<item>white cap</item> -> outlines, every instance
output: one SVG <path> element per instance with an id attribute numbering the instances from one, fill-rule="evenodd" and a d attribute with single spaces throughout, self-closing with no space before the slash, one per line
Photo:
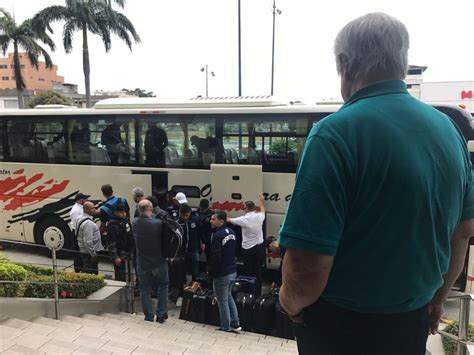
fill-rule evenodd
<path id="1" fill-rule="evenodd" d="M 188 201 L 185 194 L 181 192 L 178 192 L 175 197 L 175 198 L 178 202 L 180 204 L 188 204 Z"/>

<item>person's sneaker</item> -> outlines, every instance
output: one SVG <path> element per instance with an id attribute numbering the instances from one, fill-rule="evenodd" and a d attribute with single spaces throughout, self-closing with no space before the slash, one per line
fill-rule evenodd
<path id="1" fill-rule="evenodd" d="M 182 305 L 183 299 L 182 297 L 178 297 L 177 302 L 176 300 L 176 305 L 177 307 L 181 307 Z"/>
<path id="2" fill-rule="evenodd" d="M 157 321 L 159 323 L 163 323 L 168 319 L 168 315 L 167 313 L 165 314 L 164 315 L 160 317 L 161 316 L 157 316 L 156 322 Z"/>
<path id="3" fill-rule="evenodd" d="M 235 333 L 240 334 L 242 330 L 241 326 L 237 326 L 239 327 L 233 327 L 232 326 L 231 331 Z"/>
<path id="4" fill-rule="evenodd" d="M 232 332 L 232 330 L 231 329 L 227 330 L 223 329 L 220 327 L 216 329 L 217 331 L 228 332 Z"/>

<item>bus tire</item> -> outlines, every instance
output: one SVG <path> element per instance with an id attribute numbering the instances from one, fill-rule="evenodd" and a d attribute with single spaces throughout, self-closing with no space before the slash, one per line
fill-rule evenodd
<path id="1" fill-rule="evenodd" d="M 60 244 L 62 249 L 72 249 L 73 246 L 72 233 L 67 223 L 60 218 L 56 216 L 47 216 L 42 219 L 36 223 L 36 226 L 34 235 L 36 244 L 45 245 L 45 238 L 57 238 Z M 57 258 L 67 258 L 71 257 L 72 253 L 65 251 L 57 251 Z M 51 256 L 50 252 L 46 253 Z"/>

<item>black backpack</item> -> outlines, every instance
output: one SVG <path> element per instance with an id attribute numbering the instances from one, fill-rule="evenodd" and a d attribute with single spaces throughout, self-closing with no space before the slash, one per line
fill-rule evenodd
<path id="1" fill-rule="evenodd" d="M 166 216 L 157 216 L 163 222 L 162 243 L 162 254 L 164 258 L 175 258 L 181 248 L 183 241 L 183 231 L 179 223 L 171 219 Z"/>

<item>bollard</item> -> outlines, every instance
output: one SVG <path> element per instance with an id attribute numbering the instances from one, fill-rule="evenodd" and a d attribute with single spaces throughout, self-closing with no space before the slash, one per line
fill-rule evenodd
<path id="1" fill-rule="evenodd" d="M 465 342 L 468 340 L 468 335 L 470 303 L 471 299 L 470 297 L 462 297 L 460 299 L 459 322 L 459 331 L 458 340 Z M 467 350 L 465 345 L 461 343 L 458 343 L 457 350 L 457 355 L 467 355 Z"/>
<path id="2" fill-rule="evenodd" d="M 57 263 L 56 252 L 56 248 L 51 248 L 52 254 L 53 271 L 54 279 L 54 293 L 55 313 L 55 319 L 59 321 L 59 295 L 58 284 Z"/>

